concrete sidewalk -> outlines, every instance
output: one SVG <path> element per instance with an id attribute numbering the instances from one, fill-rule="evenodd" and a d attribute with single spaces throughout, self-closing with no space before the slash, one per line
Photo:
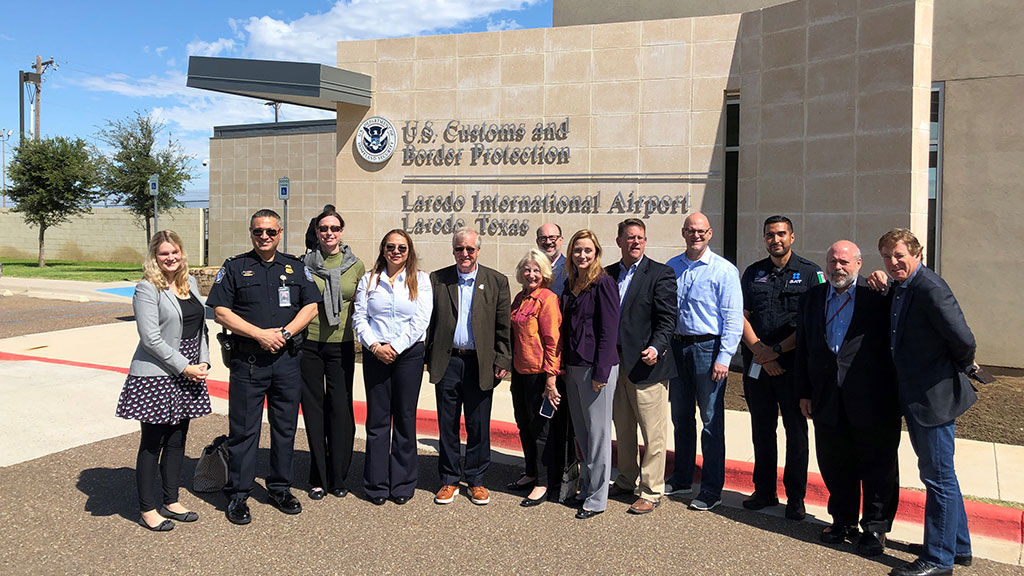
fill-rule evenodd
<path id="1" fill-rule="evenodd" d="M 136 282 L 119 281 L 115 282 L 95 282 L 64 280 L 54 280 L 34 278 L 22 278 L 5 276 L 0 278 L 0 296 L 20 295 L 37 298 L 83 302 L 98 301 L 104 302 L 131 303 L 132 297 L 105 292 L 101 290 L 132 288 Z"/>
<path id="2" fill-rule="evenodd" d="M 136 424 L 112 416 L 126 370 L 138 339 L 135 323 L 122 323 L 0 339 L 0 399 L 8 416 L 0 423 L 0 432 L 6 440 L 0 451 L 0 466 L 7 466 L 56 452 L 136 431 Z M 1024 503 L 1024 447 L 963 440 L 956 440 L 956 464 L 962 489 L 965 495 Z M 1013 564 L 1021 564 L 1021 510 L 968 502 L 977 556 Z M 724 504 L 738 507 L 748 490 L 752 458 L 749 418 L 745 412 L 728 411 L 726 419 L 728 474 Z M 504 385 L 495 390 L 492 417 L 492 443 L 495 449 L 515 456 L 519 449 L 508 385 Z M 920 541 L 923 529 L 920 522 L 923 493 L 905 490 L 901 499 L 901 513 L 892 536 L 895 540 Z M 829 519 L 824 507 L 825 496 L 814 456 L 812 431 L 808 509 L 815 518 Z M 434 387 L 425 380 L 420 394 L 420 437 L 436 436 Z M 226 414 L 227 369 L 215 358 L 209 384 L 216 413 Z M 901 485 L 910 489 L 922 489 L 916 470 L 916 460 L 905 433 L 900 450 Z M 357 420 L 365 413 L 363 387 L 357 384 L 354 395 L 357 406 Z M 47 414 L 48 427 L 38 426 L 38 414 Z M 780 467 L 784 448 L 784 433 L 780 424 Z M 357 363 L 355 380 L 361 382 L 361 366 Z M 768 513 L 782 515 L 782 507 Z M 211 333 L 220 329 L 210 322 Z"/>

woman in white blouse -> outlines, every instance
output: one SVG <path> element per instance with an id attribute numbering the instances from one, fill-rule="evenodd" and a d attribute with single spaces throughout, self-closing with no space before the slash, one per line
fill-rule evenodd
<path id="1" fill-rule="evenodd" d="M 417 259 L 412 240 L 404 230 L 396 229 L 387 233 L 381 242 L 378 258 L 372 270 L 362 277 L 357 288 L 353 316 L 355 334 L 363 348 L 363 374 L 366 393 L 366 450 L 364 472 L 364 486 L 367 497 L 376 505 L 383 505 L 390 496 L 397 504 L 404 504 L 413 496 L 417 481 L 416 422 L 417 405 L 424 366 L 424 340 L 432 309 L 432 292 L 428 274 L 417 269 Z"/>

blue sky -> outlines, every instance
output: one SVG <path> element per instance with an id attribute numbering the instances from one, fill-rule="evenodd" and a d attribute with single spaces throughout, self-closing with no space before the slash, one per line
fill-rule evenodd
<path id="1" fill-rule="evenodd" d="M 137 110 L 150 113 L 167 125 L 162 137 L 174 136 L 195 159 L 195 174 L 184 200 L 207 199 L 207 171 L 199 163 L 208 156 L 208 141 L 214 125 L 273 121 L 273 110 L 260 101 L 186 88 L 188 55 L 200 55 L 319 62 L 334 65 L 336 41 L 551 26 L 552 0 L 373 0 L 268 2 L 263 0 L 236 2 L 183 0 L 178 2 L 118 1 L 84 2 L 60 0 L 43 5 L 21 2 L 6 2 L 0 38 L 0 128 L 16 131 L 9 144 L 17 141 L 18 119 L 17 71 L 33 69 L 36 55 L 55 60 L 58 68 L 46 71 L 42 94 L 42 135 L 78 136 L 95 142 L 94 133 L 109 120 L 127 117 Z M 281 121 L 328 117 L 329 113 L 285 105 L 281 111 Z M 26 93 L 26 132 L 32 122 Z"/>

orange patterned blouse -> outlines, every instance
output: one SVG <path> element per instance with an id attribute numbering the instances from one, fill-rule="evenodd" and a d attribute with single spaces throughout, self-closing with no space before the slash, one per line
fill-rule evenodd
<path id="1" fill-rule="evenodd" d="M 561 336 L 560 332 L 561 318 L 560 303 L 556 294 L 547 288 L 538 288 L 528 295 L 522 290 L 513 301 L 511 313 L 512 319 L 513 368 L 520 374 L 537 374 L 542 373 L 561 374 Z"/>

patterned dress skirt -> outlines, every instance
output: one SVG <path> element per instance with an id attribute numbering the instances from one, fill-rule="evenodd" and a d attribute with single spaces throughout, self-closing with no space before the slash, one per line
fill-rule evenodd
<path id="1" fill-rule="evenodd" d="M 151 424 L 176 424 L 185 419 L 197 418 L 212 412 L 206 382 L 194 382 L 180 374 L 173 376 L 138 376 L 129 374 L 124 384 L 118 403 L 115 415 L 127 419 L 132 419 Z M 201 334 L 194 338 L 180 340 L 179 352 L 192 364 L 199 362 Z"/>

